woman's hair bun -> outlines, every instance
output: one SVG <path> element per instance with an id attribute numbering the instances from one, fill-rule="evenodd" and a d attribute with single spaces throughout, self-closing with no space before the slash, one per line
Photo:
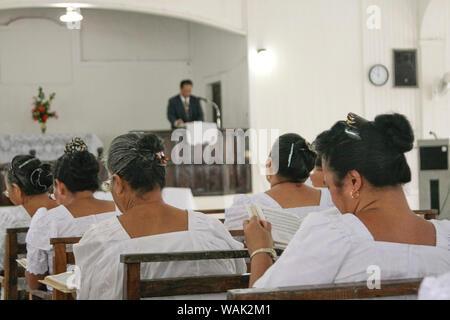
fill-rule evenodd
<path id="1" fill-rule="evenodd" d="M 163 143 L 161 139 L 154 135 L 144 135 L 138 139 L 136 145 L 137 143 L 137 152 L 144 154 L 150 153 L 153 154 L 163 151 L 164 148 Z"/>
<path id="2" fill-rule="evenodd" d="M 33 170 L 30 176 L 30 181 L 33 186 L 36 190 L 40 190 L 43 192 L 47 191 L 52 186 L 53 182 L 53 177 L 51 169 L 51 166 L 47 164 L 41 164 L 39 167 Z"/>
<path id="3" fill-rule="evenodd" d="M 278 174 L 292 182 L 303 182 L 307 180 L 311 171 L 314 167 L 316 156 L 315 152 L 307 141 L 299 135 L 294 133 L 288 133 L 279 137 L 272 149 L 271 156 L 278 166 Z"/>
<path id="4" fill-rule="evenodd" d="M 80 138 L 78 137 L 74 137 L 70 142 L 66 144 L 65 149 L 65 154 L 74 154 L 80 152 L 88 151 L 88 148 L 84 141 Z"/>
<path id="5" fill-rule="evenodd" d="M 50 165 L 41 163 L 41 161 L 33 156 L 29 155 L 17 155 L 12 161 L 7 174 L 9 185 L 17 184 L 27 196 L 36 195 L 45 193 L 50 189 L 53 183 L 53 177 L 51 167 Z"/>
<path id="6" fill-rule="evenodd" d="M 410 123 L 405 116 L 397 113 L 392 114 L 385 114 L 377 116 L 374 121 L 374 124 L 386 138 L 388 143 L 389 144 L 400 153 L 405 153 L 413 149 L 414 139 L 414 135 L 413 130 Z"/>
<path id="7" fill-rule="evenodd" d="M 111 143 L 107 159 L 107 166 L 110 173 L 119 175 L 123 179 L 129 183 L 132 189 L 138 191 L 141 195 L 158 187 L 162 189 L 165 187 L 165 163 L 167 160 L 164 155 L 164 148 L 163 141 L 157 136 L 153 134 L 145 134 L 129 133 L 116 137 Z"/>
<path id="8" fill-rule="evenodd" d="M 88 147 L 81 138 L 76 137 L 66 144 L 65 153 L 56 161 L 54 178 L 64 183 L 70 192 L 91 191 L 96 191 L 99 187 L 99 180 L 98 176 L 99 170 L 99 165 L 95 156 L 88 151 Z"/>

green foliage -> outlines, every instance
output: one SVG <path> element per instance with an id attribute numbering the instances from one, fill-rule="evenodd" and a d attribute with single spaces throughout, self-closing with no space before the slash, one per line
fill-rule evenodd
<path id="1" fill-rule="evenodd" d="M 33 98 L 33 104 L 34 106 L 32 110 L 32 116 L 34 120 L 44 124 L 50 118 L 58 118 L 57 112 L 51 112 L 50 110 L 51 104 L 57 94 L 53 93 L 50 94 L 48 99 L 46 101 L 46 96 L 42 88 L 43 87 L 39 87 L 37 96 Z"/>

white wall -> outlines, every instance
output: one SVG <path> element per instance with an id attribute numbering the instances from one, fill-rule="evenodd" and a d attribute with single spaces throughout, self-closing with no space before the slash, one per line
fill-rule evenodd
<path id="1" fill-rule="evenodd" d="M 450 72 L 450 5 L 449 1 L 443 0 L 433 0 L 428 7 L 423 19 L 420 31 L 420 46 L 422 54 L 421 58 L 422 68 L 422 81 L 423 85 L 422 104 L 423 132 L 423 136 L 427 138 L 432 138 L 428 133 L 433 130 L 440 138 L 450 138 L 450 128 L 448 124 L 450 119 L 450 95 L 445 96 L 437 99 L 433 99 L 432 94 L 433 88 L 446 72 Z"/>
<path id="2" fill-rule="evenodd" d="M 396 112 L 403 114 L 411 121 L 416 138 L 421 138 L 421 128 L 422 124 L 421 105 L 420 101 L 422 84 L 418 79 L 419 88 L 394 88 L 393 49 L 418 49 L 419 43 L 419 29 L 418 0 L 361 0 L 361 9 L 363 37 L 363 73 L 364 114 L 369 119 L 373 119 L 377 114 Z M 411 206 L 418 209 L 418 157 L 416 148 L 406 155 L 413 174 L 412 181 L 404 187 Z M 374 86 L 366 79 L 370 68 L 376 64 L 383 64 L 388 68 L 390 75 L 388 83 L 381 87 Z M 364 27 L 367 15 L 366 10 L 370 5 L 377 5 L 381 10 L 381 30 L 370 30 Z M 420 52 L 417 53 L 418 68 L 420 68 Z"/>
<path id="3" fill-rule="evenodd" d="M 302 1 L 292 0 L 283 0 L 282 5 L 277 0 L 248 0 L 248 40 L 250 72 L 250 122 L 252 128 L 280 128 L 280 133 L 291 132 L 298 133 L 310 141 L 320 132 L 329 128 L 339 119 L 343 119 L 349 111 L 362 114 L 364 101 L 363 90 L 363 75 L 360 0 L 347 0 L 343 1 L 327 0 Z M 260 48 L 268 48 L 276 57 L 276 64 L 272 72 L 265 74 L 258 74 L 257 70 L 253 69 L 255 52 Z M 266 189 L 265 178 L 255 170 L 253 175 L 255 192 Z"/>
<path id="4" fill-rule="evenodd" d="M 177 93 L 180 79 L 195 77 L 200 80 L 195 86 L 194 94 L 204 93 L 208 76 L 218 75 L 227 90 L 224 94 L 225 126 L 235 127 L 232 109 L 236 109 L 238 114 L 247 109 L 247 80 L 245 63 L 235 66 L 237 59 L 244 61 L 246 56 L 245 37 L 216 29 L 181 20 L 139 13 L 92 9 L 83 10 L 84 18 L 81 31 L 70 31 L 56 21 L 61 13 L 60 9 L 34 9 L 0 10 L 0 107 L 2 111 L 1 132 L 14 133 L 23 132 L 28 133 L 39 132 L 39 125 L 31 120 L 31 103 L 39 85 L 43 86 L 46 92 L 57 92 L 53 107 L 60 115 L 60 120 L 48 120 L 48 133 L 69 132 L 92 132 L 97 134 L 107 146 L 113 137 L 133 129 L 157 130 L 170 128 L 166 115 L 167 99 Z M 222 41 L 231 45 L 220 49 L 229 51 L 230 60 L 225 52 L 219 57 L 215 54 L 210 56 L 203 50 Z M 246 122 L 244 117 L 239 117 L 241 123 Z M 235 95 L 233 86 L 239 87 Z M 23 17 L 27 19 L 14 20 Z"/>
<path id="5" fill-rule="evenodd" d="M 265 74 L 259 74 L 250 67 L 250 125 L 256 128 L 280 128 L 282 133 L 289 131 L 296 132 L 310 140 L 338 120 L 345 119 L 348 112 L 355 112 L 372 120 L 376 114 L 391 112 L 399 112 L 404 114 L 411 120 L 417 137 L 421 137 L 421 89 L 403 89 L 393 88 L 393 78 L 383 87 L 377 88 L 368 82 L 368 71 L 372 65 L 380 63 L 387 65 L 392 77 L 393 64 L 392 49 L 411 48 L 419 48 L 419 8 L 417 0 L 322 0 L 308 1 L 284 0 L 282 5 L 276 0 L 248 0 L 248 34 L 250 66 L 254 63 L 256 49 L 263 47 L 270 49 L 276 57 L 276 64 L 272 72 Z M 418 207 L 417 154 L 415 150 L 406 156 L 414 172 L 412 183 L 406 186 L 407 197 L 412 207 Z M 369 5 L 376 5 L 380 7 L 382 15 L 382 30 L 368 30 L 365 23 L 368 17 L 366 10 Z M 268 187 L 263 176 L 259 175 L 255 167 L 254 174 L 254 191 L 261 191 Z"/>
<path id="6" fill-rule="evenodd" d="M 211 90 L 209 85 L 214 82 L 220 81 L 222 93 L 222 119 L 224 128 L 248 128 L 249 124 L 248 115 L 248 71 L 246 37 L 241 36 L 217 29 L 213 29 L 199 24 L 191 24 L 191 42 L 192 72 L 197 94 L 211 99 Z M 212 108 L 205 106 L 205 112 L 208 116 L 208 120 L 212 120 Z"/>

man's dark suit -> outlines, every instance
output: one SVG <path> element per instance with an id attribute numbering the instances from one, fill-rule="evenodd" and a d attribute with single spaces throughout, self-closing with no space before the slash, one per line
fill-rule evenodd
<path id="1" fill-rule="evenodd" d="M 185 122 L 204 121 L 203 111 L 201 106 L 200 101 L 197 97 L 191 95 L 189 103 L 189 120 L 187 117 L 185 111 L 184 105 L 181 99 L 180 94 L 169 99 L 167 111 L 167 115 L 173 129 L 175 128 L 174 124 L 178 119 L 182 119 Z"/>

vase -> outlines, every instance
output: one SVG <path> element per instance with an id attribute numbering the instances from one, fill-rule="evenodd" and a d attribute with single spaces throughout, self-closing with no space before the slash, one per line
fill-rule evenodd
<path id="1" fill-rule="evenodd" d="M 41 130 L 42 134 L 45 134 L 46 132 L 47 127 L 45 122 L 41 123 Z"/>

